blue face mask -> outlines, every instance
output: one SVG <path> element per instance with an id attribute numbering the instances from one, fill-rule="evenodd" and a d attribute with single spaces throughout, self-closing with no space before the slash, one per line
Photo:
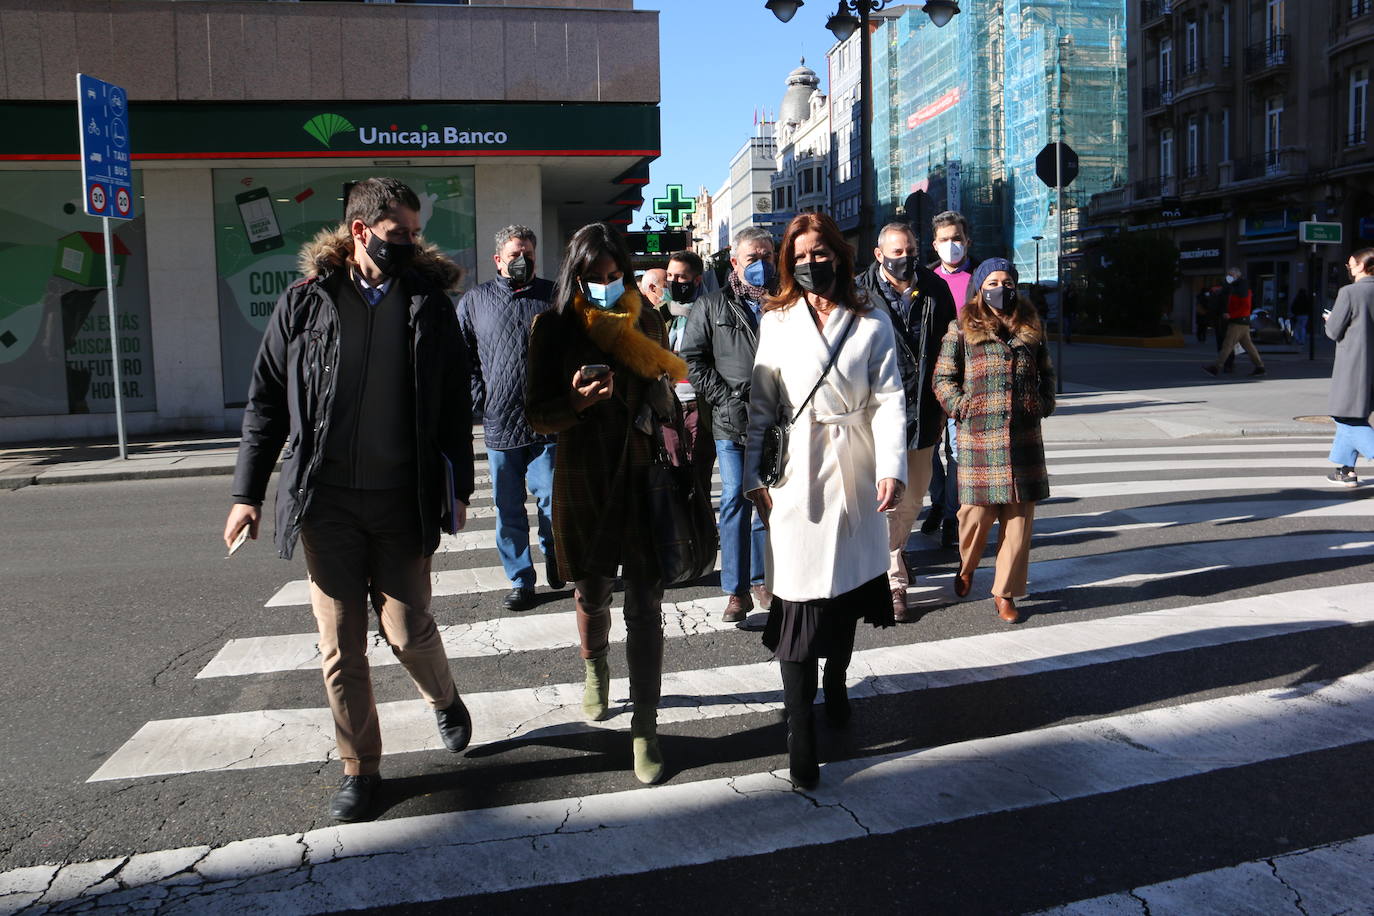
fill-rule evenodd
<path id="1" fill-rule="evenodd" d="M 584 281 L 585 294 L 588 301 L 593 307 L 603 311 L 610 311 L 625 292 L 623 277 L 615 280 L 608 284 L 597 284 Z"/>
<path id="2" fill-rule="evenodd" d="M 770 286 L 774 276 L 773 268 L 771 263 L 762 259 L 753 262 L 745 267 L 743 274 L 744 281 L 753 286 L 762 288 Z"/>

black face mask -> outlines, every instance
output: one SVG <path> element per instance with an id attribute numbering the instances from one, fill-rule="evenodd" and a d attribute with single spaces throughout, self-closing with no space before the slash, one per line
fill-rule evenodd
<path id="1" fill-rule="evenodd" d="M 1014 310 L 1016 303 L 1016 291 L 1002 286 L 984 290 L 982 292 L 984 303 L 994 310 L 1005 313 Z"/>
<path id="2" fill-rule="evenodd" d="M 898 258 L 882 258 L 882 267 L 889 275 L 903 282 L 909 281 L 915 273 L 916 258 L 913 254 Z"/>
<path id="3" fill-rule="evenodd" d="M 415 259 L 416 245 L 392 243 L 386 241 L 369 231 L 370 237 L 365 247 L 366 252 L 378 269 L 387 277 L 395 277 L 405 270 Z"/>
<path id="4" fill-rule="evenodd" d="M 533 278 L 534 270 L 532 261 L 528 256 L 523 254 L 509 261 L 506 266 L 508 277 L 511 281 L 513 286 L 521 287 L 527 284 Z"/>
<path id="5" fill-rule="evenodd" d="M 835 272 L 833 263 L 826 261 L 812 261 L 796 265 L 793 270 L 794 276 L 798 284 L 806 291 L 820 296 L 829 293 L 835 282 Z"/>
<path id="6" fill-rule="evenodd" d="M 697 284 L 693 281 L 671 281 L 669 285 L 669 290 L 672 302 L 677 303 L 684 304 L 692 302 L 696 298 Z"/>

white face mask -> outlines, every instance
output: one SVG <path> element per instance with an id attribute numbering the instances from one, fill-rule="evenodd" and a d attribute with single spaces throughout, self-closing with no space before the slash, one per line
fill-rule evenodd
<path id="1" fill-rule="evenodd" d="M 1236 277 L 1228 274 L 1225 279 L 1228 284 L 1235 283 Z"/>
<path id="2" fill-rule="evenodd" d="M 935 244 L 937 253 L 944 264 L 953 266 L 961 262 L 965 256 L 966 248 L 962 243 L 955 241 L 946 241 Z"/>

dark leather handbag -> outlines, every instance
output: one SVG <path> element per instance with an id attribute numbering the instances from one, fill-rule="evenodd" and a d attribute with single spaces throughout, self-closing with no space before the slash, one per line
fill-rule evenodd
<path id="1" fill-rule="evenodd" d="M 670 455 L 665 445 L 661 425 L 654 437 L 656 453 L 648 469 L 647 495 L 651 519 L 652 539 L 663 586 L 680 585 L 705 576 L 714 569 L 719 547 L 718 534 L 709 495 L 697 485 L 697 476 L 685 454 Z M 680 405 L 674 404 L 668 423 L 676 429 L 678 448 L 686 441 Z"/>

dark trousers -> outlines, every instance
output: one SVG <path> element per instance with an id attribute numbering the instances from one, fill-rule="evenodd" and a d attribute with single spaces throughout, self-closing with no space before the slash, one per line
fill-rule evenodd
<path id="1" fill-rule="evenodd" d="M 659 582 L 645 582 L 627 577 L 624 581 L 624 613 L 626 625 L 626 652 L 631 700 L 638 712 L 656 709 L 659 699 L 664 645 L 662 611 L 663 588 Z M 609 649 L 610 613 L 613 579 L 596 576 L 577 581 L 575 595 L 576 616 L 580 639 L 582 659 L 605 658 Z"/>

